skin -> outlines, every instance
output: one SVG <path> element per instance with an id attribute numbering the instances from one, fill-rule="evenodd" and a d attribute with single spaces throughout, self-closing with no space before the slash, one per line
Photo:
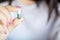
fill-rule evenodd
<path id="1" fill-rule="evenodd" d="M 16 18 L 9 23 L 8 22 L 8 26 L 7 27 L 7 22 L 10 18 L 11 17 L 9 12 L 14 11 L 16 11 L 20 9 L 21 8 L 17 8 L 13 6 L 6 6 L 4 7 L 0 5 L 0 40 L 6 40 L 6 39 L 10 33 L 10 31 L 11 33 L 13 29 L 20 23 L 24 20 L 23 16 L 21 19 L 18 19 Z M 20 2 L 26 5 L 30 5 L 36 3 L 34 1 L 28 0 L 20 0 L 22 1 L 17 0 Z M 14 10 L 13 11 L 13 9 L 14 9 Z"/>
<path id="2" fill-rule="evenodd" d="M 11 11 L 15 11 L 20 10 L 18 8 L 10 6 L 5 7 L 1 6 L 0 7 L 0 38 L 1 40 L 5 40 L 10 33 L 18 24 L 22 22 L 24 18 L 23 17 L 20 19 L 18 19 L 16 18 L 9 23 L 7 27 L 7 24 L 8 19 L 10 19 L 9 11 L 10 12 Z M 5 30 L 5 34 L 4 32 Z M 16 10 L 13 10 L 14 9 Z M 4 11 L 3 12 L 3 10 L 4 10 Z"/>
<path id="3" fill-rule="evenodd" d="M 17 0 L 18 2 L 23 4 L 26 5 L 31 5 L 35 3 L 33 0 Z"/>

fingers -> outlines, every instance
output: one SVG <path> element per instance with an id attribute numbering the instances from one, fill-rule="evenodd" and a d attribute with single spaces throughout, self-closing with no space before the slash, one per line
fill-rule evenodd
<path id="1" fill-rule="evenodd" d="M 7 19 L 0 11 L 0 33 L 7 35 L 8 35 L 9 31 L 7 27 Z"/>
<path id="2" fill-rule="evenodd" d="M 23 17 L 20 19 L 16 19 L 18 18 L 14 19 L 13 24 L 14 22 L 14 26 L 16 26 L 22 22 L 23 22 L 24 18 Z"/>
<path id="3" fill-rule="evenodd" d="M 8 13 L 12 11 L 16 11 L 20 10 L 20 7 L 8 6 L 5 7 L 1 6 L 0 7 L 0 12 L 1 12 L 5 15 L 8 20 L 11 18 L 10 13 Z"/>
<path id="4" fill-rule="evenodd" d="M 3 34 L 4 29 L 3 28 L 1 24 L 0 26 L 0 34 Z"/>
<path id="5" fill-rule="evenodd" d="M 1 27 L 0 25 L 1 29 L 0 30 L 1 32 L 5 31 L 8 33 L 9 33 L 9 29 L 11 33 L 12 29 L 14 29 L 18 24 L 22 22 L 24 18 L 18 19 L 17 18 L 13 20 L 14 21 L 10 23 L 7 29 L 7 25 L 6 27 L 7 24 L 6 23 L 8 19 L 12 18 L 11 17 L 9 13 L 9 12 L 14 11 L 20 10 L 20 8 L 17 8 L 12 6 L 8 6 L 6 7 L 0 6 L 0 20 L 1 18 L 0 23 Z M 4 15 L 3 16 L 3 14 L 4 14 Z M 1 31 L 1 30 L 2 30 L 3 31 Z"/>
<path id="6" fill-rule="evenodd" d="M 10 32 L 9 31 L 7 27 L 3 25 L 0 25 L 0 39 L 6 39 L 8 36 Z"/>
<path id="7" fill-rule="evenodd" d="M 6 24 L 7 26 L 7 20 L 11 18 L 10 14 L 9 13 L 9 12 L 14 11 L 16 11 L 20 9 L 18 8 L 9 6 L 5 8 L 6 7 L 0 6 L 0 34 L 2 34 L 2 36 L 6 36 L 18 25 L 23 19 L 24 18 L 18 19 L 14 19 L 14 20 L 7 28 Z M 6 10 L 6 8 L 7 8 L 7 9 Z M 0 36 L 0 38 L 1 38 L 1 37 Z"/>
<path id="8" fill-rule="evenodd" d="M 10 12 L 19 10 L 21 7 L 17 6 L 16 7 L 12 6 L 6 6 L 6 7 L 8 10 Z"/>
<path id="9" fill-rule="evenodd" d="M 7 37 L 4 35 L 0 33 L 0 40 L 6 40 Z"/>
<path id="10" fill-rule="evenodd" d="M 10 17 L 10 15 L 8 11 L 5 7 L 1 6 L 0 7 L 0 12 L 2 12 L 6 17 L 8 20 Z"/>
<path id="11" fill-rule="evenodd" d="M 16 27 L 17 27 L 17 25 L 21 23 L 22 21 L 23 23 L 24 18 L 22 17 L 21 19 L 17 19 L 17 18 L 12 21 L 12 22 L 8 27 L 8 28 L 10 32 Z"/>
<path id="12" fill-rule="evenodd" d="M 6 39 L 10 32 L 9 31 L 7 27 L 8 26 L 2 25 L 0 25 L 0 39 Z"/>
<path id="13" fill-rule="evenodd" d="M 5 16 L 5 14 L 4 16 L 2 12 L 0 12 L 0 24 L 2 24 L 6 25 L 7 19 Z"/>
<path id="14" fill-rule="evenodd" d="M 0 36 L 7 37 L 9 34 L 9 32 L 7 28 L 6 30 L 6 25 L 4 28 L 1 24 L 0 26 L 0 33 L 1 35 Z M 0 38 L 1 38 L 2 37 L 0 37 Z"/>

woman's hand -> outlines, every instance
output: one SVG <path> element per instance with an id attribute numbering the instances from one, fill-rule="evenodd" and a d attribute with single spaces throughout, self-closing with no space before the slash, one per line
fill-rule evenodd
<path id="1" fill-rule="evenodd" d="M 12 6 L 5 6 L 7 7 L 0 6 L 0 40 L 6 40 L 6 39 L 12 30 L 21 22 L 22 22 L 24 18 L 23 17 L 20 19 L 15 18 L 14 20 L 10 20 L 11 18 L 10 13 L 8 12 L 15 11 L 16 11 L 20 9 L 21 8 L 17 8 Z"/>

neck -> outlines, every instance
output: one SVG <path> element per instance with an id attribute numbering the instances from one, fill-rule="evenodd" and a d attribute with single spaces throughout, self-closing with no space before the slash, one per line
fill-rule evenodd
<path id="1" fill-rule="evenodd" d="M 36 3 L 34 1 L 28 0 L 18 0 L 18 2 L 26 5 L 30 5 Z"/>

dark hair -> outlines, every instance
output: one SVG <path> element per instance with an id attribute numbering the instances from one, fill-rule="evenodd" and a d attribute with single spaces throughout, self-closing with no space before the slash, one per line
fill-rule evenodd
<path id="1" fill-rule="evenodd" d="M 13 0 L 9 0 L 9 5 L 11 5 Z"/>
<path id="2" fill-rule="evenodd" d="M 13 0 L 4 0 L 0 0 L 0 3 L 5 2 L 7 2 L 8 1 L 10 6 Z"/>
<path id="3" fill-rule="evenodd" d="M 0 0 L 0 3 L 8 1 L 6 0 Z"/>
<path id="4" fill-rule="evenodd" d="M 48 15 L 48 20 L 49 22 L 53 9 L 55 9 L 56 13 L 54 14 L 56 14 L 55 18 L 56 20 L 59 14 L 58 11 L 58 1 L 60 2 L 59 0 L 34 0 L 32 0 L 36 2 L 38 8 L 41 1 L 45 1 L 47 4 L 49 8 L 49 15 L 48 13 L 49 17 Z M 11 5 L 12 1 L 13 0 L 9 0 L 9 5 Z"/>
<path id="5" fill-rule="evenodd" d="M 39 8 L 39 5 L 41 1 L 45 1 L 47 4 L 49 8 L 49 15 L 48 13 L 49 17 L 48 15 L 48 20 L 49 22 L 53 9 L 54 9 L 56 13 L 55 12 L 56 17 L 55 15 L 55 21 L 59 15 L 58 10 L 58 1 L 60 0 L 35 0 L 36 3 Z"/>
<path id="6" fill-rule="evenodd" d="M 55 16 L 56 14 L 55 19 L 56 20 L 59 15 L 58 8 L 58 0 L 51 0 L 49 4 L 49 13 L 48 22 L 52 13 L 53 9 L 55 10 Z"/>

